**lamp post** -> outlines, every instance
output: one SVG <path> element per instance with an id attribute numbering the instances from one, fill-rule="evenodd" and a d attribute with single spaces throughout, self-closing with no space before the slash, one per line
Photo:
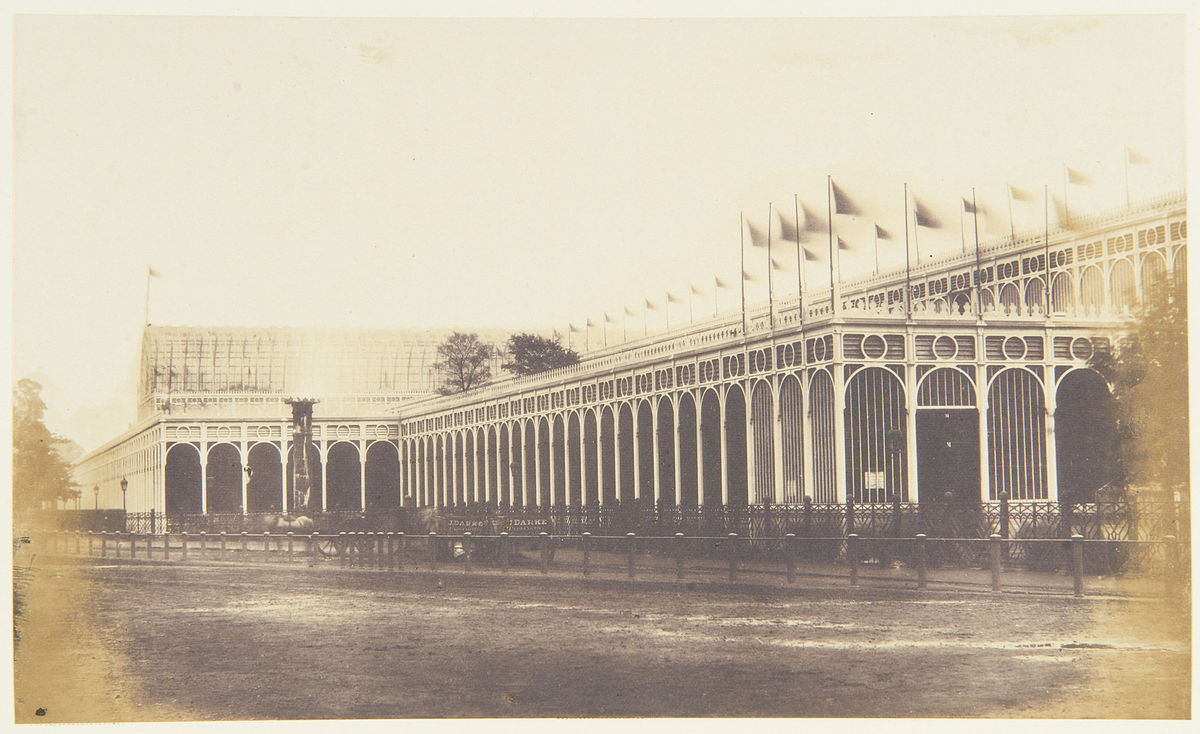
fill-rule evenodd
<path id="1" fill-rule="evenodd" d="M 98 484 L 93 487 L 95 503 L 95 509 L 98 510 L 98 497 L 100 490 Z"/>
<path id="2" fill-rule="evenodd" d="M 122 493 L 122 506 L 123 512 L 127 512 L 126 505 L 126 494 L 128 486 L 128 482 L 127 478 L 123 477 L 120 481 L 120 486 Z"/>

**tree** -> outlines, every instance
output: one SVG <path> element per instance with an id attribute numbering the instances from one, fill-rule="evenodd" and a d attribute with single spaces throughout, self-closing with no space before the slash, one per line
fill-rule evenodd
<path id="1" fill-rule="evenodd" d="M 454 332 L 437 348 L 438 359 L 433 366 L 443 374 L 444 381 L 438 392 L 444 395 L 462 393 L 486 383 L 491 377 L 490 361 L 496 356 L 494 347 L 480 340 L 477 334 Z"/>
<path id="2" fill-rule="evenodd" d="M 1096 354 L 1091 365 L 1107 378 L 1112 386 L 1114 409 L 1116 413 L 1118 478 L 1121 484 L 1145 485 L 1186 492 L 1189 474 L 1188 421 L 1187 311 L 1186 287 L 1157 288 L 1127 336 L 1119 342 L 1113 354 Z"/>
<path id="3" fill-rule="evenodd" d="M 79 492 L 71 477 L 69 465 L 55 447 L 64 441 L 50 432 L 43 422 L 46 407 L 40 396 L 42 385 L 30 379 L 20 379 L 13 392 L 13 502 L 14 514 L 53 505 L 58 500 L 68 501 L 79 496 Z"/>
<path id="4" fill-rule="evenodd" d="M 507 361 L 501 366 L 516 375 L 531 375 L 566 366 L 576 364 L 579 360 L 579 355 L 574 351 L 563 347 L 558 332 L 549 338 L 530 333 L 521 333 L 512 335 L 506 345 L 506 353 Z"/>

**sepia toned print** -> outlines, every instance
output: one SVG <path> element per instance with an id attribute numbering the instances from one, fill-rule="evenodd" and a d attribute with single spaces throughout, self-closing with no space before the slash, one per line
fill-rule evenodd
<path id="1" fill-rule="evenodd" d="M 1191 575 L 1183 34 L 1171 16 L 695 19 L 293 18 L 27 15 L 14 18 L 14 718 L 16 722 L 607 717 L 1190 719 Z"/>

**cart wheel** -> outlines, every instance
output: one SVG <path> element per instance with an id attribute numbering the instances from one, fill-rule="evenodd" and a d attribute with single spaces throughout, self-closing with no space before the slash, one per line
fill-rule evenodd
<path id="1" fill-rule="evenodd" d="M 338 537 L 320 537 L 317 542 L 317 549 L 320 554 L 326 557 L 335 557 L 340 555 L 343 551 Z"/>

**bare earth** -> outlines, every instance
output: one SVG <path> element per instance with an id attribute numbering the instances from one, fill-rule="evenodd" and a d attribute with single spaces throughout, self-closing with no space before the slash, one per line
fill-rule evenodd
<path id="1" fill-rule="evenodd" d="M 599 716 L 948 717 L 1185 718 L 1190 716 L 1190 615 L 1186 607 L 1151 599 L 1096 598 L 837 587 L 797 588 L 550 576 L 377 571 L 326 566 L 64 562 L 38 563 L 28 583 L 18 584 L 24 599 L 15 664 L 16 720 L 22 722 L 219 719 Z"/>

